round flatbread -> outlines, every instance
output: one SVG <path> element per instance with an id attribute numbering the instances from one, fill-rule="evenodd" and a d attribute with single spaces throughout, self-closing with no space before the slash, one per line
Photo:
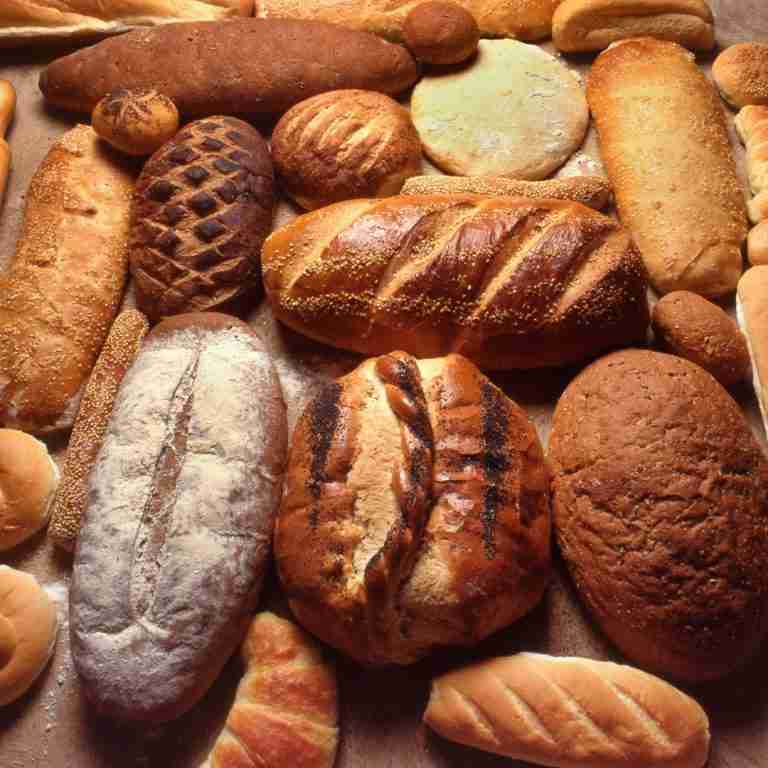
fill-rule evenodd
<path id="1" fill-rule="evenodd" d="M 470 66 L 425 76 L 414 89 L 411 106 L 413 119 L 428 157 L 444 171 L 458 175 L 492 175 L 531 180 L 542 179 L 561 166 L 582 143 L 588 126 L 589 113 L 582 87 L 574 75 L 556 59 L 538 47 L 511 40 L 481 40 L 477 57 Z"/>

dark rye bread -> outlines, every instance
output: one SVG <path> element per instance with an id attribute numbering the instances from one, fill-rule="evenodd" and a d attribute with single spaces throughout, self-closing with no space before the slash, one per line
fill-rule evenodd
<path id="1" fill-rule="evenodd" d="M 294 432 L 283 499 L 276 527 L 275 552 L 281 582 L 297 620 L 320 638 L 366 665 L 411 664 L 438 645 L 470 645 L 521 617 L 539 600 L 550 576 L 549 476 L 536 431 L 523 411 L 460 355 L 418 361 L 403 352 L 368 360 L 346 377 L 326 385 L 308 405 Z"/>
<path id="2" fill-rule="evenodd" d="M 321 342 L 367 354 L 382 354 L 399 348 L 420 358 L 459 352 L 487 369 L 530 368 L 565 364 L 586 358 L 605 349 L 645 340 L 649 320 L 645 278 L 638 254 L 627 232 L 614 220 L 576 203 L 457 194 L 401 196 L 378 200 L 349 200 L 303 216 L 271 234 L 261 253 L 264 285 L 276 316 L 288 326 Z"/>
<path id="3" fill-rule="evenodd" d="M 130 265 L 135 284 L 137 306 L 153 321 L 185 312 L 217 309 L 239 313 L 247 311 L 262 294 L 260 263 L 261 246 L 270 229 L 275 199 L 272 164 L 266 143 L 255 129 L 243 121 L 230 117 L 215 116 L 190 123 L 147 161 L 137 182 L 133 199 L 130 244 Z"/>
<path id="4" fill-rule="evenodd" d="M 630 659 L 643 666 L 674 678 L 697 681 L 721 677 L 748 660 L 763 639 L 768 623 L 768 465 L 738 405 L 706 371 L 685 359 L 646 350 L 628 350 L 609 355 L 591 365 L 570 384 L 556 406 L 548 450 L 554 476 L 552 488 L 557 539 L 579 593 L 602 629 Z"/>
<path id="5" fill-rule="evenodd" d="M 280 495 L 287 442 L 285 409 L 278 378 L 262 340 L 248 326 L 235 318 L 213 313 L 180 315 L 160 323 L 146 340 L 123 381 L 90 480 L 89 499 L 75 556 L 70 603 L 72 655 L 86 693 L 99 713 L 117 719 L 156 723 L 180 716 L 202 697 L 243 637 L 257 602 L 269 556 L 274 516 Z"/>
<path id="6" fill-rule="evenodd" d="M 174 23 L 147 30 L 138 30 L 107 40 L 52 62 L 40 76 L 40 88 L 49 104 L 76 111 L 90 112 L 102 98 L 117 88 L 153 88 L 171 98 L 185 118 L 224 114 L 251 115 L 278 115 L 305 98 L 330 90 L 357 88 L 395 94 L 411 86 L 417 79 L 417 66 L 406 49 L 369 34 L 322 22 L 281 19 L 242 19 L 225 22 Z"/>

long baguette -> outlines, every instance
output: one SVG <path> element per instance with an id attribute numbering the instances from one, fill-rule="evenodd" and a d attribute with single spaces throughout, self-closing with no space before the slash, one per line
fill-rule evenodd
<path id="1" fill-rule="evenodd" d="M 603 661 L 522 653 L 513 656 L 491 659 L 436 678 L 423 721 L 443 737 L 490 752 L 558 768 L 699 768 L 706 763 L 709 745 L 708 717 L 694 700 L 658 678 L 631 667 Z"/>
<path id="2" fill-rule="evenodd" d="M 752 365 L 753 385 L 758 401 L 766 433 L 768 433 L 768 265 L 754 266 L 745 272 L 738 284 L 737 297 L 737 317 L 739 325 L 746 338 Z"/>

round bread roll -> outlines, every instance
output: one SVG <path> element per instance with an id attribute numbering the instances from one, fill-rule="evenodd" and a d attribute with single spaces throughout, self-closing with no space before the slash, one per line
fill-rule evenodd
<path id="1" fill-rule="evenodd" d="M 92 119 L 92 127 L 100 137 L 122 152 L 134 156 L 147 156 L 153 153 L 174 136 L 179 131 L 179 114 L 175 105 L 171 99 L 153 89 L 138 89 L 134 90 L 120 89 L 104 97 L 93 110 Z"/>
<path id="2" fill-rule="evenodd" d="M 454 3 L 433 0 L 416 5 L 408 14 L 403 25 L 403 36 L 406 45 L 417 59 L 428 63 L 440 65 L 455 64 L 465 60 L 476 52 L 479 40 L 479 30 L 476 20 L 468 10 Z"/>
<path id="3" fill-rule="evenodd" d="M 47 594 L 32 575 L 0 564 L 0 705 L 5 705 L 17 699 L 29 689 L 45 667 L 53 653 L 58 627 L 58 620 L 55 606 Z"/>
<path id="4" fill-rule="evenodd" d="M 652 327 L 663 348 L 702 367 L 726 387 L 733 386 L 747 377 L 750 371 L 750 360 L 746 340 L 736 324 L 721 308 L 695 293 L 684 291 L 676 291 L 666 295 L 655 305 L 652 315 Z"/>
<path id="5" fill-rule="evenodd" d="M 755 265 L 761 265 L 768 264 L 768 220 L 764 220 L 758 224 L 749 232 L 747 244 L 747 254 L 750 264 Z"/>
<path id="6" fill-rule="evenodd" d="M 328 384 L 309 403 L 296 428 L 289 456 L 284 495 L 276 527 L 275 552 L 279 575 L 294 615 L 312 633 L 366 665 L 409 664 L 428 654 L 436 645 L 471 645 L 518 619 L 538 602 L 550 577 L 549 475 L 537 434 L 523 410 L 504 395 L 469 361 L 458 355 L 420 361 L 400 351 L 368 360 L 349 375 Z"/>
<path id="7" fill-rule="evenodd" d="M 722 677 L 747 661 L 760 646 L 768 628 L 768 538 L 765 531 L 768 506 L 768 463 L 739 406 L 706 370 L 682 358 L 648 350 L 626 350 L 607 355 L 588 367 L 571 382 L 555 407 L 549 443 L 555 527 L 558 542 L 578 592 L 603 631 L 631 660 L 662 675 L 694 682 Z"/>
<path id="8" fill-rule="evenodd" d="M 427 154 L 435 164 L 448 173 L 467 176 L 505 176 L 519 179 L 536 180 L 544 178 L 564 163 L 582 143 L 588 126 L 589 114 L 583 88 L 575 77 L 563 64 L 537 46 L 510 40 L 483 40 L 479 42 L 477 58 L 468 66 L 457 71 L 435 72 L 423 78 L 414 89 L 411 104 L 412 118 Z"/>
<path id="9" fill-rule="evenodd" d="M 406 109 L 386 95 L 369 91 L 351 89 L 329 92 L 312 97 L 292 107 L 275 126 L 271 141 L 272 158 L 284 189 L 303 208 L 311 210 L 348 199 L 362 197 L 387 197 L 398 193 L 406 179 L 421 172 L 421 143 Z"/>
<path id="10" fill-rule="evenodd" d="M 722 96 L 728 103 L 737 108 L 749 105 L 768 105 L 768 43 L 749 42 L 733 45 L 723 51 L 716 59 L 712 68 L 713 78 Z"/>
<path id="11" fill-rule="evenodd" d="M 10 549 L 32 536 L 47 523 L 52 503 L 59 481 L 59 470 L 51 458 L 45 445 L 30 435 L 14 429 L 0 429 L 0 550 Z"/>

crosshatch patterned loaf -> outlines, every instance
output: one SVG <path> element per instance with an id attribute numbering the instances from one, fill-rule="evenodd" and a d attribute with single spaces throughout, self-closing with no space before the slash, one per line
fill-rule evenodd
<path id="1" fill-rule="evenodd" d="M 274 204 L 274 183 L 271 161 L 266 144 L 257 131 L 246 123 L 231 117 L 211 117 L 189 124 L 148 160 L 136 185 L 132 215 L 130 250 L 131 271 L 135 280 L 137 306 L 153 321 L 182 312 L 217 309 L 241 312 L 262 295 L 259 256 L 262 243 L 270 229 Z"/>

